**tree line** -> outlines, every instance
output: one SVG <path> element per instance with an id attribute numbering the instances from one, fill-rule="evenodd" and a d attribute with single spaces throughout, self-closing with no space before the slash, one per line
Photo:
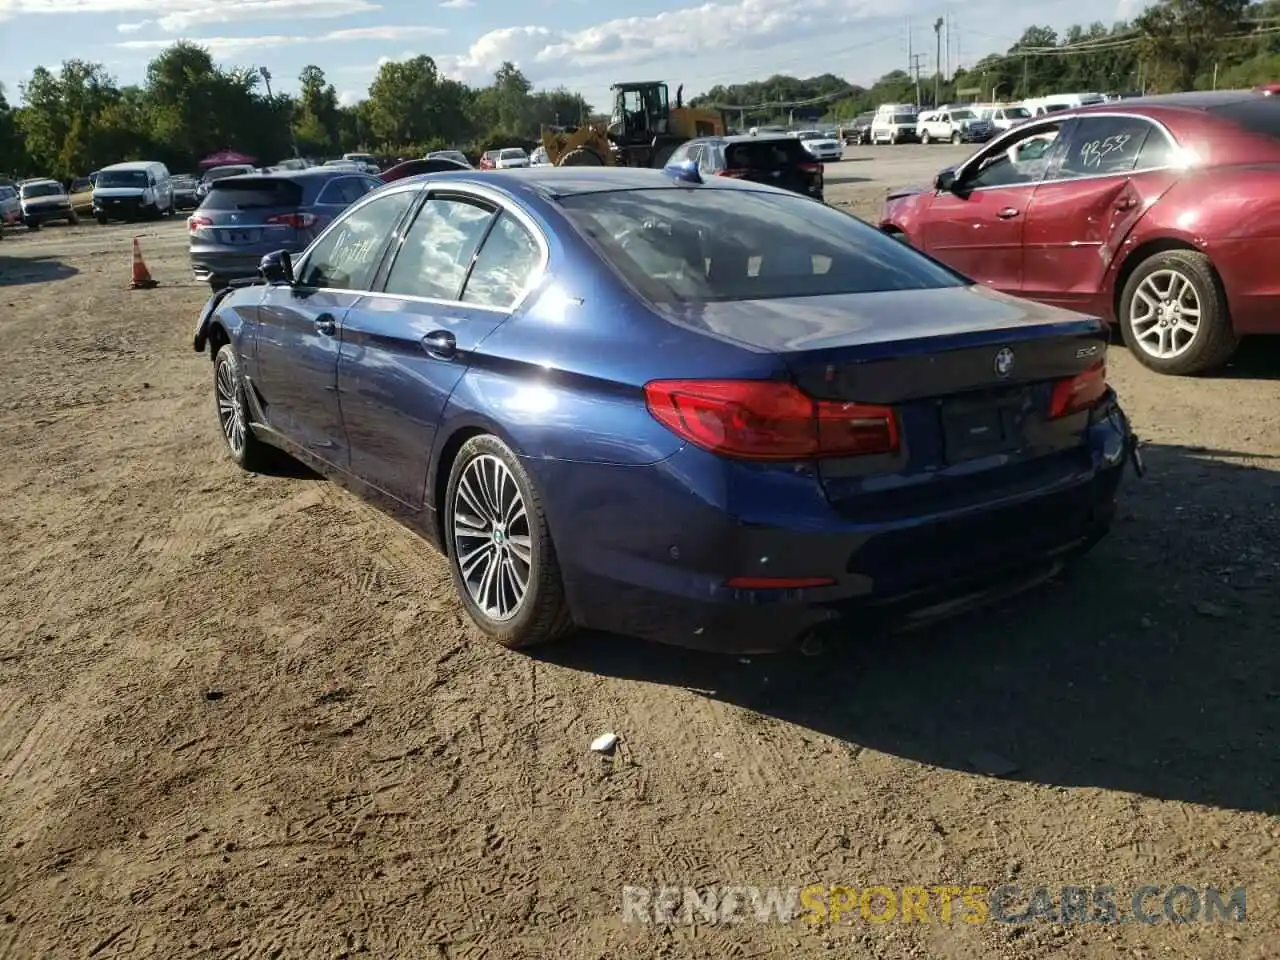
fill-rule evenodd
<path id="1" fill-rule="evenodd" d="M 1159 0 L 1129 22 L 1072 26 L 1061 35 L 1048 26 L 1027 26 L 1019 40 L 1002 53 L 993 53 L 945 78 L 923 70 L 918 78 L 901 69 L 888 72 L 869 87 L 850 84 L 832 73 L 806 79 L 780 76 L 742 84 L 717 85 L 692 101 L 695 105 L 741 106 L 730 115 L 748 122 L 776 122 L 804 116 L 840 121 L 874 109 L 883 102 L 909 102 L 927 106 L 964 99 L 1015 101 L 1057 92 L 1134 92 L 1161 93 L 1213 88 L 1226 89 L 1280 81 L 1280 0 Z"/>
<path id="2" fill-rule="evenodd" d="M 272 92 L 269 72 L 254 67 L 219 68 L 205 48 L 179 41 L 149 62 L 143 85 L 120 87 L 100 63 L 66 60 L 57 73 L 40 66 L 20 88 L 21 106 L 10 105 L 0 89 L 0 174 L 53 176 L 65 180 L 124 159 L 158 159 L 175 171 L 193 170 L 203 157 L 227 147 L 271 164 L 290 156 L 326 158 L 358 150 L 393 156 L 419 156 L 432 149 L 461 148 L 472 152 L 530 142 L 542 124 L 578 124 L 593 110 L 579 94 L 562 89 L 536 91 L 516 66 L 505 62 L 487 87 L 474 88 L 441 76 L 431 56 L 383 64 L 362 103 L 345 107 L 321 68 L 310 64 L 301 71 L 297 96 Z"/>
<path id="3" fill-rule="evenodd" d="M 420 156 L 431 149 L 460 148 L 472 154 L 505 145 L 532 145 L 542 124 L 575 124 L 592 115 L 592 106 L 566 89 L 536 91 L 517 66 L 505 62 L 486 87 L 472 87 L 442 76 L 430 55 L 382 65 L 362 102 L 343 106 L 320 66 L 308 66 L 301 72 L 297 96 L 271 92 L 269 72 L 253 67 L 220 68 L 202 46 L 179 41 L 150 61 L 142 85 L 119 86 L 101 64 L 70 59 L 56 73 L 41 66 L 20 87 L 21 105 L 10 104 L 0 89 L 0 173 L 71 178 L 123 159 L 155 158 L 178 170 L 193 169 L 201 158 L 226 146 L 271 163 L 292 155 L 327 157 L 361 149 L 389 156 Z M 831 73 L 805 79 L 779 75 L 760 81 L 712 88 L 689 102 L 733 107 L 730 122 L 789 119 L 789 104 L 812 102 L 799 115 L 838 121 L 889 102 L 944 102 L 960 98 L 1016 100 L 1059 91 L 1152 92 L 1239 87 L 1280 80 L 1280 0 L 1159 0 L 1130 22 L 1074 26 L 1061 35 L 1046 26 L 1029 26 L 1016 44 L 948 77 L 891 71 L 866 89 Z"/>

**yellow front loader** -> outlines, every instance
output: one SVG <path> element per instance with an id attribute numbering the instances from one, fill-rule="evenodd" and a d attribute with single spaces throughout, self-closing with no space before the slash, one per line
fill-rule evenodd
<path id="1" fill-rule="evenodd" d="M 542 144 L 551 163 L 560 166 L 596 166 L 663 167 L 679 145 L 695 137 L 725 135 L 726 127 L 723 116 L 717 111 L 684 107 L 679 88 L 675 107 L 669 106 L 667 85 L 660 81 L 615 84 L 612 88 L 614 103 L 611 121 L 574 127 L 543 127 L 541 133 Z"/>

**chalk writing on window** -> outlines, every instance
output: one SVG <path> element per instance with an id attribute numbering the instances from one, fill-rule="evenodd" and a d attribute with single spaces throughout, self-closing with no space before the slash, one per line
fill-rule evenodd
<path id="1" fill-rule="evenodd" d="M 1109 156 L 1113 162 L 1123 159 L 1126 146 L 1134 139 L 1131 134 L 1117 134 L 1098 140 L 1091 141 L 1082 145 L 1079 151 L 1079 157 L 1082 168 L 1100 168 Z"/>

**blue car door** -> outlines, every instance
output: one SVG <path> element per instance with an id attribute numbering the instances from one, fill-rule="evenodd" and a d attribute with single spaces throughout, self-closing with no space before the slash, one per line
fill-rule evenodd
<path id="1" fill-rule="evenodd" d="M 403 191 L 375 198 L 353 209 L 299 259 L 293 284 L 274 284 L 266 289 L 260 307 L 253 380 L 269 425 L 299 447 L 335 467 L 348 468 L 349 456 L 337 393 L 337 373 L 342 323 L 350 308 L 365 294 L 375 275 L 393 232 L 410 205 L 414 194 Z"/>
<path id="2" fill-rule="evenodd" d="M 362 299 L 346 315 L 338 372 L 338 392 L 351 451 L 351 473 L 412 508 L 422 508 L 428 464 L 440 419 L 448 400 L 482 341 L 510 316 L 544 263 L 543 246 L 530 228 L 492 201 L 453 188 L 432 191 L 397 245 L 382 292 Z"/>

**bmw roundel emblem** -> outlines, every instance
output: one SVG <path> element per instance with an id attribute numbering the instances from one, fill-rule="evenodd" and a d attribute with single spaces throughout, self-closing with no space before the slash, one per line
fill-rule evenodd
<path id="1" fill-rule="evenodd" d="M 997 352 L 994 359 L 994 369 L 997 376 L 1001 378 L 1007 377 L 1012 371 L 1014 364 L 1014 353 L 1010 348 L 1006 347 Z"/>

